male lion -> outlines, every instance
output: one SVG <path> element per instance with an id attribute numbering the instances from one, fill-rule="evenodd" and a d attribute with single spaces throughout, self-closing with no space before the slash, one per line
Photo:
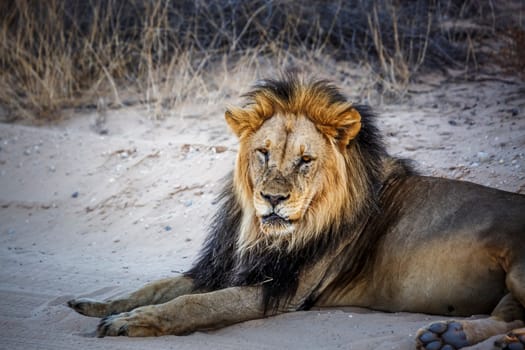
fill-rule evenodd
<path id="1" fill-rule="evenodd" d="M 99 302 L 83 298 L 69 301 L 68 305 L 81 314 L 103 318 L 98 327 L 98 336 L 152 336 L 188 333 L 315 306 L 357 306 L 386 311 L 404 311 L 459 316 L 491 313 L 489 318 L 434 323 L 419 331 L 416 341 L 419 349 L 458 349 L 481 341 L 491 336 L 515 330 L 500 341 L 501 346 L 511 348 L 525 344 L 525 331 L 523 327 L 525 296 L 525 196 L 501 191 L 470 183 L 417 175 L 408 164 L 387 154 L 369 108 L 350 104 L 333 85 L 324 81 L 309 82 L 288 75 L 279 81 L 267 80 L 258 83 L 247 96 L 247 104 L 241 108 L 230 108 L 224 117 L 240 142 L 235 168 L 220 197 L 221 205 L 200 255 L 193 267 L 182 276 L 154 282 L 124 298 Z"/>

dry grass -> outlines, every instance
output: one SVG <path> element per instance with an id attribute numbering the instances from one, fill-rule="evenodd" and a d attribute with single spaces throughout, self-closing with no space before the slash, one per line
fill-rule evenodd
<path id="1" fill-rule="evenodd" d="M 502 66 L 504 66 L 509 73 L 518 73 L 525 80 L 525 29 L 518 27 L 513 27 L 504 33 L 505 42 L 505 46 L 499 51 L 497 59 Z"/>
<path id="2" fill-rule="evenodd" d="M 450 66 L 467 67 L 476 63 L 475 40 L 481 26 L 496 28 L 497 11 L 491 6 L 492 2 L 447 0 L 398 2 L 391 0 L 320 1 L 257 0 L 246 2 L 227 0 L 204 1 L 130 0 L 50 0 L 45 2 L 34 0 L 17 0 L 0 4 L 0 103 L 8 111 L 10 119 L 57 120 L 63 108 L 100 104 L 103 100 L 106 107 L 118 107 L 124 104 L 145 103 L 154 117 L 161 117 L 174 107 L 188 99 L 221 100 L 237 93 L 255 78 L 293 67 L 323 75 L 331 75 L 325 61 L 333 60 L 342 66 L 349 63 L 368 67 L 373 74 L 372 80 L 386 92 L 402 92 L 412 77 L 420 71 Z M 457 23 L 472 23 L 467 36 Z"/>

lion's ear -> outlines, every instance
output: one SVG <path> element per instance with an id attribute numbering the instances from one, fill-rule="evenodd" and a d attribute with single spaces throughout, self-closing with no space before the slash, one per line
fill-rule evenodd
<path id="1" fill-rule="evenodd" d="M 352 108 L 341 117 L 340 122 L 336 127 L 337 133 L 336 139 L 337 137 L 338 142 L 342 148 L 346 147 L 358 134 L 361 129 L 361 116 L 359 112 L 354 108 Z"/>
<path id="2" fill-rule="evenodd" d="M 228 125 L 238 138 L 240 138 L 248 133 L 255 131 L 256 125 L 254 125 L 254 118 L 249 111 L 240 108 L 230 107 L 225 113 L 225 118 Z"/>
<path id="3" fill-rule="evenodd" d="M 260 111 L 250 108 L 229 107 L 225 113 L 225 117 L 226 121 L 232 130 L 238 138 L 243 138 L 248 136 L 256 132 L 261 126 L 266 118 L 261 117 Z"/>
<path id="4" fill-rule="evenodd" d="M 349 108 L 335 118 L 336 121 L 330 121 L 332 122 L 318 127 L 324 134 L 334 139 L 343 151 L 348 145 L 358 134 L 361 128 L 361 114 L 354 108 Z"/>

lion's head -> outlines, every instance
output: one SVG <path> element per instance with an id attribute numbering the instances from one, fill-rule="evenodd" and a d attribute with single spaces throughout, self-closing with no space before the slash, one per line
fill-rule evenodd
<path id="1" fill-rule="evenodd" d="M 242 252 L 262 242 L 267 246 L 280 246 L 285 242 L 290 250 L 301 246 L 322 234 L 327 227 L 336 225 L 343 220 L 345 215 L 357 215 L 372 186 L 367 175 L 366 164 L 359 143 L 354 141 L 362 129 L 363 121 L 360 112 L 341 95 L 335 87 L 325 81 L 305 82 L 292 77 L 281 81 L 266 80 L 260 83 L 247 95 L 248 102 L 243 108 L 231 107 L 226 113 L 226 121 L 239 139 L 240 145 L 234 173 L 234 191 L 244 211 L 238 239 L 238 247 Z"/>
<path id="2" fill-rule="evenodd" d="M 247 103 L 242 107 L 230 107 L 226 113 L 226 121 L 239 139 L 239 148 L 233 175 L 228 177 L 224 188 L 219 197 L 220 206 L 210 227 L 210 232 L 198 260 L 187 274 L 194 279 L 196 287 L 211 290 L 233 286 L 262 284 L 265 310 L 277 309 L 281 301 L 291 297 L 297 290 L 301 270 L 330 253 L 335 254 L 337 249 L 347 249 L 352 252 L 341 262 L 346 268 L 344 278 L 349 281 L 361 275 L 374 254 L 377 243 L 388 225 L 367 227 L 368 218 L 377 213 L 382 186 L 409 168 L 388 156 L 374 123 L 374 117 L 369 108 L 350 104 L 333 85 L 325 81 L 303 81 L 291 75 L 279 80 L 265 80 L 256 85 L 247 95 Z"/>

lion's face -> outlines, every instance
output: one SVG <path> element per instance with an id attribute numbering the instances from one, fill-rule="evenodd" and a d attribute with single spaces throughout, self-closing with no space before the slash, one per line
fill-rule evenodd
<path id="1" fill-rule="evenodd" d="M 360 115 L 356 109 L 328 86 L 321 84 L 303 85 L 297 81 L 285 86 L 274 85 L 270 82 L 249 93 L 250 103 L 242 108 L 232 107 L 227 110 L 225 117 L 230 127 L 239 138 L 239 149 L 234 174 L 234 189 L 243 212 L 238 243 L 241 251 L 262 242 L 275 246 L 285 242 L 288 249 L 306 243 L 314 237 L 323 234 L 328 227 L 341 222 L 341 213 L 351 212 L 354 204 L 359 202 L 359 188 L 363 186 L 358 179 L 355 183 L 348 180 L 363 171 L 358 162 L 353 161 L 354 153 L 348 146 L 361 129 Z"/>
<path id="2" fill-rule="evenodd" d="M 249 143 L 249 175 L 253 188 L 253 203 L 256 215 L 263 232 L 270 235 L 280 235 L 292 233 L 302 219 L 320 188 L 322 176 L 318 176 L 322 170 L 327 151 L 330 146 L 325 138 L 318 132 L 313 123 L 304 117 L 292 117 L 275 116 L 265 122 L 253 136 Z"/>

